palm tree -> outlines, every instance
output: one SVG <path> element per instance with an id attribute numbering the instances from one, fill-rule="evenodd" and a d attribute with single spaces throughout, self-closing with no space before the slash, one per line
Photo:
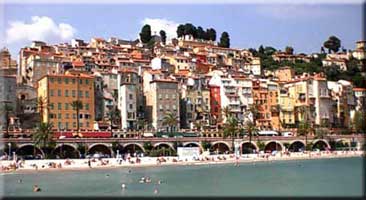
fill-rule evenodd
<path id="1" fill-rule="evenodd" d="M 40 122 L 36 129 L 35 133 L 33 134 L 32 139 L 35 145 L 36 146 L 40 147 L 40 148 L 45 150 L 45 154 L 47 155 L 48 150 L 51 148 L 53 140 L 53 133 L 52 128 L 53 130 L 53 124 L 49 122 L 48 123 Z"/>
<path id="2" fill-rule="evenodd" d="M 227 106 L 223 108 L 222 110 L 223 116 L 224 114 L 226 121 L 231 115 L 231 111 L 229 107 Z"/>
<path id="3" fill-rule="evenodd" d="M 7 102 L 6 102 L 1 110 L 1 112 L 5 114 L 5 120 L 6 136 L 4 137 L 8 137 L 9 133 L 10 119 L 10 115 L 13 111 L 13 107 L 7 104 Z"/>
<path id="4" fill-rule="evenodd" d="M 40 122 L 43 122 L 43 116 L 46 108 L 48 111 L 49 106 L 47 106 L 47 101 L 46 97 L 44 97 L 40 96 L 37 101 L 37 107 L 39 111 L 40 118 Z"/>
<path id="5" fill-rule="evenodd" d="M 110 122 L 110 126 L 111 130 L 112 133 L 112 128 L 114 123 L 117 121 L 117 122 L 120 121 L 121 115 L 120 117 L 120 112 L 117 107 L 113 107 L 115 108 L 112 108 L 108 114 Z"/>
<path id="6" fill-rule="evenodd" d="M 245 128 L 244 128 L 246 133 L 249 135 L 249 141 L 251 144 L 252 139 L 252 135 L 257 135 L 259 131 L 259 130 L 254 124 L 252 121 L 247 121 L 245 124 Z"/>
<path id="7" fill-rule="evenodd" d="M 232 142 L 233 152 L 234 150 L 234 139 L 235 135 L 239 133 L 240 132 L 239 128 L 239 124 L 238 120 L 234 117 L 229 116 L 229 117 L 224 125 L 223 130 L 223 137 L 225 138 L 229 136 L 232 138 Z"/>
<path id="8" fill-rule="evenodd" d="M 71 105 L 73 109 L 74 110 L 76 111 L 76 115 L 77 129 L 77 134 L 79 134 L 79 113 L 82 108 L 83 110 L 83 106 L 82 101 L 78 100 L 76 100 L 72 102 Z"/>
<path id="9" fill-rule="evenodd" d="M 169 112 L 164 116 L 162 124 L 165 126 L 165 125 L 169 127 L 171 133 L 172 131 L 173 133 L 173 127 L 177 125 L 178 121 L 178 120 L 175 113 Z"/>
<path id="10" fill-rule="evenodd" d="M 142 131 L 141 134 L 143 135 L 147 124 L 147 120 L 145 119 L 139 119 L 138 118 L 137 123 L 138 130 Z"/>
<path id="11" fill-rule="evenodd" d="M 258 106 L 254 104 L 250 105 L 250 106 L 248 111 L 252 114 L 253 118 L 253 122 L 256 127 L 256 121 L 258 117 L 259 112 L 258 110 Z"/>

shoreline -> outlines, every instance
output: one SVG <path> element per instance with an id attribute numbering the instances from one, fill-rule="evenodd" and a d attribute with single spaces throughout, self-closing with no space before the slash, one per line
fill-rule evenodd
<path id="1" fill-rule="evenodd" d="M 104 169 L 126 168 L 147 167 L 178 166 L 187 166 L 208 165 L 231 164 L 238 165 L 241 163 L 258 163 L 280 161 L 312 160 L 319 159 L 345 158 L 352 157 L 364 157 L 365 153 L 362 151 L 339 151 L 335 152 L 319 152 L 297 153 L 291 153 L 290 155 L 280 154 L 275 155 L 275 156 L 267 154 L 245 154 L 236 159 L 234 155 L 230 154 L 226 155 L 219 155 L 199 156 L 204 161 L 188 160 L 178 160 L 178 157 L 142 157 L 140 163 L 128 163 L 128 161 L 125 161 L 120 164 L 119 159 L 113 158 L 98 160 L 92 163 L 92 167 L 88 167 L 88 159 L 75 159 L 53 160 L 26 160 L 22 168 L 19 168 L 15 170 L 1 171 L 0 175 L 11 174 L 24 174 L 42 172 L 74 171 L 82 171 Z M 64 165 L 60 168 L 50 167 L 47 165 L 50 163 L 59 164 L 63 164 L 68 161 L 74 164 Z M 12 161 L 0 161 L 0 167 L 1 167 L 15 163 Z M 157 159 L 164 159 L 166 162 L 157 162 Z M 35 169 L 34 164 L 39 165 L 38 169 Z M 131 158 L 132 162 L 137 158 Z M 104 162 L 109 164 L 100 164 Z"/>

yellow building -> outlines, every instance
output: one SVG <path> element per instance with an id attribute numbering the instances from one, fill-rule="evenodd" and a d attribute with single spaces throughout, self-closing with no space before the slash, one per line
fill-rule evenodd
<path id="1" fill-rule="evenodd" d="M 43 116 L 43 122 L 52 122 L 55 129 L 76 130 L 77 128 L 76 110 L 73 109 L 72 102 L 78 100 L 82 102 L 83 107 L 79 112 L 79 130 L 92 130 L 94 126 L 94 117 L 95 119 L 94 110 L 94 77 L 84 74 L 74 74 L 74 75 L 67 73 L 68 74 L 56 75 L 47 75 L 42 77 L 38 82 L 38 97 L 42 97 L 45 101 Z"/>

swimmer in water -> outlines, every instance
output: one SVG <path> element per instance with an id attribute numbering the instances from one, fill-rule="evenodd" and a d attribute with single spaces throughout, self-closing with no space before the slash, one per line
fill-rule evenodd
<path id="1" fill-rule="evenodd" d="M 20 179 L 19 178 L 18 183 L 22 183 L 22 179 Z"/>
<path id="2" fill-rule="evenodd" d="M 128 173 L 131 173 L 131 170 L 129 170 Z"/>
<path id="3" fill-rule="evenodd" d="M 126 185 L 124 184 L 122 184 L 121 187 L 122 189 L 126 189 Z"/>
<path id="4" fill-rule="evenodd" d="M 34 185 L 33 188 L 33 192 L 40 192 L 42 190 L 37 186 L 39 185 Z"/>
<path id="5" fill-rule="evenodd" d="M 110 175 L 108 174 L 106 174 L 107 179 Z"/>
<path id="6" fill-rule="evenodd" d="M 155 189 L 154 192 L 154 194 L 158 194 L 159 193 L 158 189 Z"/>

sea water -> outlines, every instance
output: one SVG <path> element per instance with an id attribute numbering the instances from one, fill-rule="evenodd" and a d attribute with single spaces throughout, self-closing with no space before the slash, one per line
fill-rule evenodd
<path id="1" fill-rule="evenodd" d="M 4 197 L 18 197 L 54 196 L 58 197 L 93 196 L 99 197 L 104 196 L 118 197 L 123 196 L 178 196 L 182 197 L 195 196 L 210 196 L 221 197 L 225 196 L 246 197 L 251 196 L 258 197 L 277 196 L 282 197 L 286 196 L 307 197 L 324 197 L 328 196 L 359 197 L 363 195 L 363 159 L 359 157 L 353 158 L 341 158 L 294 161 L 274 161 L 251 163 L 242 163 L 238 166 L 230 164 L 183 166 L 166 166 L 150 167 L 101 169 L 66 171 L 50 171 L 7 174 L 1 176 L 2 180 L 3 193 Z M 140 177 L 151 177 L 152 183 L 139 183 Z M 33 192 L 33 184 L 37 185 L 43 190 L 40 192 Z M 126 188 L 122 189 L 121 184 L 125 184 Z M 17 181 L 22 178 L 21 184 Z M 162 184 L 157 184 L 159 179 Z"/>

